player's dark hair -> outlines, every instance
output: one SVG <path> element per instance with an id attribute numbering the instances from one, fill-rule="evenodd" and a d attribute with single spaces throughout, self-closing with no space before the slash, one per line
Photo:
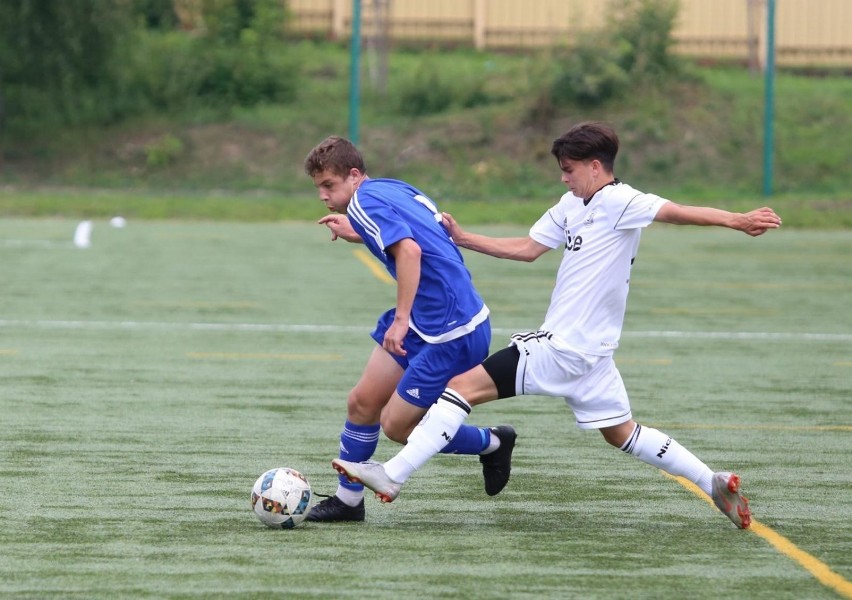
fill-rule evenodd
<path id="1" fill-rule="evenodd" d="M 346 139 L 338 136 L 330 136 L 318 144 L 305 158 L 304 167 L 306 174 L 311 177 L 324 171 L 328 171 L 335 175 L 347 177 L 351 168 L 356 168 L 362 173 L 366 173 L 366 167 L 362 156 L 353 143 Z"/>
<path id="2" fill-rule="evenodd" d="M 564 159 L 579 161 L 585 161 L 597 159 L 609 172 L 613 172 L 615 159 L 619 148 L 619 140 L 613 129 L 601 123 L 595 122 L 585 122 L 574 126 L 553 142 L 551 152 L 559 163 Z"/>

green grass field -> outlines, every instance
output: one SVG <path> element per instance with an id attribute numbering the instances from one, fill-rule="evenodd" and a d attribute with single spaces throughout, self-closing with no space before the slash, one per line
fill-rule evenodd
<path id="1" fill-rule="evenodd" d="M 635 266 L 624 336 L 616 359 L 629 390 L 636 419 L 670 433 L 714 468 L 740 472 L 757 521 L 751 531 L 741 531 L 684 485 L 606 445 L 597 433 L 579 431 L 561 399 L 534 397 L 504 400 L 474 410 L 470 423 L 512 423 L 519 431 L 512 481 L 499 497 L 486 497 L 476 458 L 439 456 L 412 479 L 392 506 L 367 498 L 367 521 L 359 524 L 308 524 L 292 531 L 267 530 L 249 512 L 250 487 L 271 466 L 291 466 L 307 474 L 316 492 L 333 493 L 337 476 L 328 464 L 336 454 L 347 394 L 373 345 L 367 334 L 377 314 L 394 303 L 394 287 L 377 278 L 342 241 L 332 244 L 323 228 L 309 223 L 245 224 L 131 221 L 124 230 L 96 221 L 90 249 L 73 248 L 75 220 L 3 219 L 0 230 L 0 596 L 18 599 L 69 598 L 537 598 L 852 598 L 852 231 L 776 231 L 754 240 L 737 232 L 653 226 L 647 231 Z M 559 257 L 555 251 L 530 266 L 467 254 L 476 281 L 492 310 L 495 349 L 504 345 L 509 333 L 541 325 Z M 388 459 L 398 447 L 382 438 L 376 458 Z M 523 234 L 527 228 L 491 226 L 478 231 Z"/>

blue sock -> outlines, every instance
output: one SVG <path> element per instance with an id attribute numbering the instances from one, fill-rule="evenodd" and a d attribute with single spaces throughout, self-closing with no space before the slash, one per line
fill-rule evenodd
<path id="1" fill-rule="evenodd" d="M 371 458 L 374 453 L 378 443 L 380 428 L 380 424 L 366 425 L 360 425 L 352 423 L 347 420 L 340 437 L 339 458 L 353 462 L 362 462 Z M 341 486 L 354 491 L 363 491 L 363 485 L 349 482 L 344 475 L 339 475 L 339 481 Z"/>
<path id="2" fill-rule="evenodd" d="M 462 454 L 477 455 L 489 446 L 491 431 L 487 428 L 481 428 L 470 425 L 462 425 L 458 430 L 452 440 L 439 452 L 446 454 Z"/>

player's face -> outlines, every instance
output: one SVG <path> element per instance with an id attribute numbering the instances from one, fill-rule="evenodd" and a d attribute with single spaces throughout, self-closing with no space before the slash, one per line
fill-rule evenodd
<path id="1" fill-rule="evenodd" d="M 561 179 L 576 196 L 586 199 L 592 196 L 599 189 L 598 180 L 601 174 L 601 166 L 599 161 L 595 160 L 579 161 L 565 158 L 559 161 L 559 165 L 562 173 Z"/>
<path id="2" fill-rule="evenodd" d="M 329 171 L 323 171 L 311 177 L 319 193 L 319 198 L 331 212 L 345 214 L 350 201 L 364 177 L 358 169 L 352 168 L 346 177 L 334 174 Z"/>

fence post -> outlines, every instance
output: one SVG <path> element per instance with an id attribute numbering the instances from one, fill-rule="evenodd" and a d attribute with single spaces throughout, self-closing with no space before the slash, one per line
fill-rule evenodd
<path id="1" fill-rule="evenodd" d="M 473 27 L 474 47 L 478 50 L 484 50 L 486 45 L 486 0 L 472 0 L 473 4 Z"/>
<path id="2" fill-rule="evenodd" d="M 339 40 L 345 38 L 344 11 L 346 0 L 331 0 L 331 35 L 332 39 Z"/>
<path id="3" fill-rule="evenodd" d="M 766 46 L 765 81 L 764 120 L 764 159 L 763 192 L 764 196 L 771 196 L 773 185 L 774 122 L 774 89 L 775 67 L 775 0 L 767 0 L 767 23 Z"/>
<path id="4" fill-rule="evenodd" d="M 360 31 L 361 19 L 361 0 L 352 0 L 352 25 L 350 51 L 350 79 L 349 102 L 349 139 L 353 144 L 358 145 L 359 141 L 360 101 L 360 57 L 361 35 Z"/>

